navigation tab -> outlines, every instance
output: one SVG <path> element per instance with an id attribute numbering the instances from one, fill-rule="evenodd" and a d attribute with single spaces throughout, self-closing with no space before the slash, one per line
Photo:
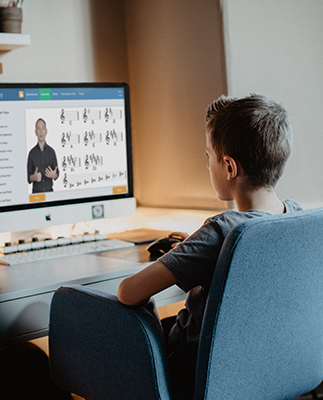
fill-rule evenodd
<path id="1" fill-rule="evenodd" d="M 38 89 L 29 88 L 24 90 L 24 96 L 26 101 L 31 100 L 31 101 L 35 100 L 39 100 L 39 89 Z"/>
<path id="2" fill-rule="evenodd" d="M 51 93 L 51 89 L 49 88 L 40 88 L 39 91 L 39 100 L 51 100 L 52 98 Z"/>

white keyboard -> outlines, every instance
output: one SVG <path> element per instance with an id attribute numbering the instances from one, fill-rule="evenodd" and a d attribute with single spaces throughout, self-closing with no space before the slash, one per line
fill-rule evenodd
<path id="1" fill-rule="evenodd" d="M 133 247 L 134 243 L 129 242 L 116 239 L 108 239 L 104 240 L 92 241 L 75 244 L 64 245 L 42 249 L 38 249 L 13 253 L 5 255 L 0 257 L 0 264 L 11 265 L 21 264 L 29 262 L 33 262 L 65 257 L 107 251 Z"/>

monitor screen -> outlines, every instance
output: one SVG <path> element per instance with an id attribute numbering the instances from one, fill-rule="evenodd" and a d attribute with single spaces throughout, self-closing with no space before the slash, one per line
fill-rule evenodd
<path id="1" fill-rule="evenodd" d="M 129 92 L 127 84 L 105 83 L 43 84 L 0 84 L 0 232 L 23 231 L 42 228 L 53 225 L 126 215 L 134 211 L 135 203 L 133 196 Z"/>

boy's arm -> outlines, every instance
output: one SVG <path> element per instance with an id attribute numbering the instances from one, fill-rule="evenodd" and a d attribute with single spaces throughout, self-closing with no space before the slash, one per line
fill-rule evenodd
<path id="1" fill-rule="evenodd" d="M 150 297 L 163 290 L 177 283 L 178 282 L 175 276 L 161 261 L 158 260 L 136 274 L 124 279 L 119 286 L 117 296 L 120 302 L 127 305 L 144 305 L 149 301 Z"/>

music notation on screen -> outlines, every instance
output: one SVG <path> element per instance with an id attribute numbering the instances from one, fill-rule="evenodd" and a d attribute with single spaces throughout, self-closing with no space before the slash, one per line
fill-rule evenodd
<path id="1" fill-rule="evenodd" d="M 93 131 L 86 131 L 83 136 L 83 140 L 85 145 L 86 146 L 90 144 L 101 143 L 102 141 L 102 134 L 100 133 L 96 133 L 92 130 Z"/>
<path id="2" fill-rule="evenodd" d="M 70 155 L 66 155 L 68 156 L 63 156 L 62 163 L 61 163 L 63 171 L 66 171 L 67 169 L 71 169 L 69 170 L 74 171 L 75 168 L 80 168 L 81 166 L 81 158 L 79 157 L 74 156 Z"/>
<path id="3" fill-rule="evenodd" d="M 75 110 L 68 110 L 62 109 L 60 113 L 60 117 L 61 123 L 63 123 L 67 122 L 71 123 L 74 121 L 78 121 L 79 119 L 79 111 Z"/>
<path id="4" fill-rule="evenodd" d="M 60 133 L 60 142 L 61 146 L 60 155 L 60 162 L 62 173 L 60 181 L 62 185 L 62 189 L 73 189 L 93 185 L 93 187 L 98 186 L 103 182 L 126 179 L 126 171 L 102 172 L 103 168 L 108 169 L 111 164 L 111 160 L 116 159 L 120 153 L 121 146 L 124 146 L 125 136 L 124 124 L 123 120 L 124 116 L 124 109 L 116 107 L 86 108 L 67 108 L 59 110 L 60 126 L 64 126 Z"/>
<path id="5" fill-rule="evenodd" d="M 126 179 L 126 171 L 114 171 L 112 172 L 96 172 L 84 174 L 72 174 L 64 173 L 63 182 L 65 187 L 71 188 L 88 186 L 102 182 L 121 180 Z"/>
<path id="6" fill-rule="evenodd" d="M 72 146 L 80 143 L 80 135 L 78 134 L 73 134 L 70 132 L 63 132 L 61 136 L 61 141 L 62 147 L 65 147 L 66 145 L 70 145 Z"/>

